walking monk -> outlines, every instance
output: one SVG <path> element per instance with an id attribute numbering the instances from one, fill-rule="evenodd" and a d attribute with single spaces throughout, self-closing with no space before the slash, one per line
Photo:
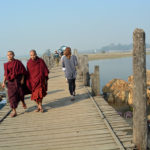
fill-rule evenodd
<path id="1" fill-rule="evenodd" d="M 45 63 L 42 59 L 38 57 L 36 52 L 35 50 L 31 50 L 30 53 L 30 58 L 28 62 L 27 63 L 27 68 L 28 74 L 27 85 L 31 92 L 32 92 L 31 99 L 32 100 L 34 100 L 37 104 L 37 108 L 36 112 L 43 112 L 42 104 L 42 100 L 44 96 L 46 96 L 47 87 L 48 75 L 49 72 L 47 67 Z"/>
<path id="2" fill-rule="evenodd" d="M 25 68 L 23 64 L 18 60 L 14 58 L 15 55 L 13 51 L 8 51 L 7 55 L 8 61 L 8 62 L 4 64 L 4 79 L 2 85 L 4 89 L 6 81 L 7 83 L 8 93 L 8 97 L 10 104 L 10 108 L 11 106 L 13 113 L 12 111 L 11 117 L 13 117 L 17 116 L 17 114 L 16 109 L 20 100 L 22 101 L 22 104 L 25 109 L 26 107 L 26 105 L 24 101 L 24 90 L 26 89 L 23 89 L 24 79 L 27 73 Z"/>

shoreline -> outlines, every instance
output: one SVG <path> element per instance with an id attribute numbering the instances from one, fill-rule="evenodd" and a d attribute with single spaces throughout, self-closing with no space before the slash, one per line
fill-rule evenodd
<path id="1" fill-rule="evenodd" d="M 130 52 L 114 52 L 102 53 L 90 54 L 86 54 L 88 55 L 88 59 L 89 61 L 103 59 L 112 59 L 119 58 L 132 57 L 132 51 Z M 145 55 L 150 55 L 150 51 L 149 51 L 145 53 L 147 54 Z"/>

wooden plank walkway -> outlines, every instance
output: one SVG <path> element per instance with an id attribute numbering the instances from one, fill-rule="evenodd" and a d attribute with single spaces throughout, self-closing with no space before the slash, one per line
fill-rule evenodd
<path id="1" fill-rule="evenodd" d="M 17 110 L 19 116 L 12 118 L 9 116 L 3 120 L 0 124 L 0 150 L 111 150 L 128 149 L 132 149 L 134 145 L 132 143 L 132 135 L 128 134 L 131 128 L 126 122 L 123 118 L 121 118 L 113 108 L 107 104 L 103 98 L 99 97 L 92 98 L 88 93 L 88 89 L 83 86 L 80 82 L 77 82 L 76 99 L 74 102 L 70 101 L 68 86 L 64 77 L 64 73 L 62 72 L 61 68 L 55 68 L 51 70 L 48 89 L 48 95 L 43 99 L 43 104 L 45 111 L 44 113 L 34 112 L 36 108 L 34 102 L 30 100 L 29 96 L 26 97 L 26 102 L 28 107 L 27 111 L 23 109 L 20 104 Z M 1 116 L 0 114 L 0 120 L 9 110 L 8 105 L 0 111 Z"/>

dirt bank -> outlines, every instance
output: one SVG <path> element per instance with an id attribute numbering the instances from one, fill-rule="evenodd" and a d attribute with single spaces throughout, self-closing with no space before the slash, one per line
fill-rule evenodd
<path id="1" fill-rule="evenodd" d="M 127 57 L 131 57 L 132 56 L 132 52 L 109 52 L 107 53 L 103 53 L 89 54 L 88 55 L 89 60 L 93 60 L 104 59 L 111 59 L 118 58 Z M 150 55 L 150 52 L 147 52 L 147 55 Z"/>

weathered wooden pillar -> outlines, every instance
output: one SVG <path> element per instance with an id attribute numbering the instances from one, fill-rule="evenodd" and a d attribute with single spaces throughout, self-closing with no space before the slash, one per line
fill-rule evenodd
<path id="1" fill-rule="evenodd" d="M 77 73 L 78 71 L 77 78 L 79 81 L 83 81 L 83 56 L 82 55 L 78 55 L 77 60 L 78 58 L 78 66 Z"/>
<path id="2" fill-rule="evenodd" d="M 134 78 L 133 97 L 133 141 L 136 146 L 138 149 L 139 150 L 146 150 L 147 148 L 147 102 L 146 83 L 146 60 L 145 41 L 145 32 L 141 29 L 135 29 L 135 30 L 133 33 L 133 74 Z"/>
<path id="3" fill-rule="evenodd" d="M 78 56 L 78 52 L 77 49 L 74 49 L 73 54 L 76 56 Z"/>
<path id="4" fill-rule="evenodd" d="M 89 86 L 90 82 L 89 84 L 90 80 L 89 71 L 88 56 L 88 55 L 83 55 L 83 65 L 82 63 L 83 67 L 83 83 L 85 86 Z"/>
<path id="5" fill-rule="evenodd" d="M 100 81 L 99 70 L 99 66 L 95 66 L 95 69 L 93 74 L 91 74 L 91 83 L 92 95 L 97 96 L 101 95 L 100 94 Z"/>
<path id="6" fill-rule="evenodd" d="M 73 54 L 74 55 L 77 57 L 78 64 L 77 69 L 77 79 L 80 80 L 81 80 L 80 77 L 81 79 L 81 74 L 82 74 L 80 70 L 82 69 L 80 69 L 81 67 L 80 59 L 81 61 L 80 56 L 78 53 L 77 49 L 74 49 Z"/>
<path id="7" fill-rule="evenodd" d="M 47 50 L 43 55 L 42 57 L 46 64 L 49 69 L 51 69 L 53 67 L 54 63 L 53 55 L 51 54 L 49 50 Z"/>
<path id="8" fill-rule="evenodd" d="M 92 96 L 95 96 L 94 87 L 95 80 L 94 82 L 95 78 L 94 73 L 92 73 L 91 75 L 90 73 L 90 77 L 91 81 L 90 79 L 91 84 L 91 88 Z"/>

